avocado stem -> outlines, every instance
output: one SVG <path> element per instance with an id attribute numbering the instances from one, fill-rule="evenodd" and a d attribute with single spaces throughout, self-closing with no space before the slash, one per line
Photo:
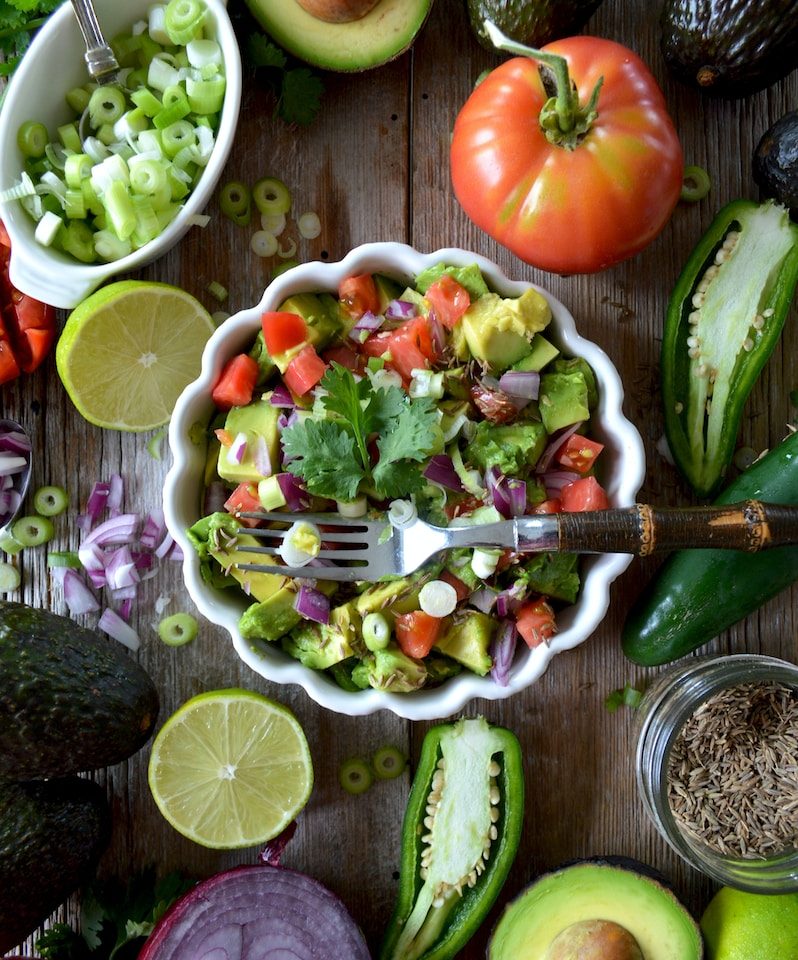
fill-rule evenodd
<path id="1" fill-rule="evenodd" d="M 551 143 L 573 151 L 598 117 L 597 107 L 599 94 L 604 78 L 599 78 L 586 105 L 581 106 L 578 92 L 570 77 L 567 60 L 562 56 L 530 47 L 513 40 L 500 31 L 490 20 L 485 20 L 482 25 L 492 43 L 499 49 L 536 60 L 551 71 L 556 92 L 544 104 L 539 118 L 542 131 Z"/>

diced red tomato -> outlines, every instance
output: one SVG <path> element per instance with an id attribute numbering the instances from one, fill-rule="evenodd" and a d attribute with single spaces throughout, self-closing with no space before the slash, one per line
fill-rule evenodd
<path id="1" fill-rule="evenodd" d="M 530 512 L 534 514 L 552 514 L 562 512 L 562 501 L 558 498 L 551 498 L 553 499 L 548 499 L 532 507 Z"/>
<path id="2" fill-rule="evenodd" d="M 348 314 L 356 319 L 360 319 L 367 311 L 376 314 L 380 313 L 380 299 L 373 276 L 369 274 L 363 274 L 346 278 L 340 283 L 338 293 L 339 299 L 344 309 Z"/>
<path id="3" fill-rule="evenodd" d="M 471 595 L 472 591 L 465 582 L 447 570 L 443 570 L 439 575 L 439 579 L 449 584 L 455 589 L 457 597 L 457 602 L 459 603 L 466 599 Z"/>
<path id="4" fill-rule="evenodd" d="M 17 352 L 20 358 L 20 365 L 24 373 L 30 373 L 39 367 L 45 358 L 55 338 L 55 328 L 32 328 L 21 330 L 17 342 Z"/>
<path id="5" fill-rule="evenodd" d="M 443 620 L 432 616 L 420 610 L 398 615 L 395 619 L 395 629 L 397 641 L 401 649 L 406 655 L 417 659 L 421 659 L 429 654 L 440 633 Z"/>
<path id="6" fill-rule="evenodd" d="M 450 519 L 466 514 L 470 514 L 476 509 L 484 505 L 482 501 L 469 493 L 460 499 L 448 502 L 445 508 L 446 516 Z"/>
<path id="7" fill-rule="evenodd" d="M 423 369 L 429 367 L 436 356 L 428 321 L 425 317 L 416 317 L 404 322 L 394 330 L 372 335 L 363 344 L 361 349 L 368 356 L 382 357 L 387 351 L 391 358 L 385 362 L 401 375 L 405 384 L 410 382 L 413 369 Z"/>
<path id="8" fill-rule="evenodd" d="M 562 511 L 567 512 L 576 512 L 609 509 L 609 502 L 606 493 L 594 476 L 589 476 L 574 481 L 563 488 L 561 492 Z"/>
<path id="9" fill-rule="evenodd" d="M 227 410 L 235 406 L 243 406 L 251 402 L 259 371 L 258 363 L 251 357 L 246 354 L 239 354 L 231 359 L 224 367 L 217 383 L 212 392 L 212 397 L 218 409 Z"/>
<path id="10" fill-rule="evenodd" d="M 328 364 L 337 363 L 353 372 L 360 372 L 364 362 L 362 356 L 358 354 L 355 350 L 344 344 L 329 348 L 322 353 L 323 360 Z"/>
<path id="11" fill-rule="evenodd" d="M 556 631 L 554 610 L 542 597 L 522 605 L 516 613 L 516 628 L 531 650 L 543 643 L 549 641 Z"/>
<path id="12" fill-rule="evenodd" d="M 7 340 L 0 338 L 0 384 L 10 381 L 18 377 L 21 371 L 18 363 L 10 344 Z"/>
<path id="13" fill-rule="evenodd" d="M 327 366 L 311 345 L 306 345 L 294 358 L 288 366 L 283 376 L 284 382 L 293 393 L 301 397 L 320 381 L 326 372 Z"/>
<path id="14" fill-rule="evenodd" d="M 303 317 L 296 313 L 285 311 L 263 312 L 261 322 L 266 349 L 271 356 L 282 354 L 298 346 L 306 341 L 308 336 L 307 324 Z"/>
<path id="15" fill-rule="evenodd" d="M 442 324 L 450 329 L 454 327 L 469 307 L 471 302 L 470 294 L 461 284 L 448 274 L 444 274 L 428 288 L 425 296 L 435 310 L 436 315 Z"/>
<path id="16" fill-rule="evenodd" d="M 572 434 L 556 453 L 556 460 L 564 467 L 582 474 L 588 473 L 593 466 L 598 456 L 604 448 L 603 444 L 596 442 L 578 434 Z"/>
<path id="17" fill-rule="evenodd" d="M 259 511 L 263 509 L 257 494 L 257 488 L 255 484 L 247 483 L 241 483 L 236 487 L 227 500 L 224 505 L 227 512 L 234 515 L 243 512 L 250 512 Z M 259 520 L 251 518 L 239 518 L 242 525 L 252 527 L 257 525 Z"/>
<path id="18" fill-rule="evenodd" d="M 11 242 L 7 230 L 1 220 L 0 222 L 0 246 L 1 246 L 10 250 L 11 246 Z"/>

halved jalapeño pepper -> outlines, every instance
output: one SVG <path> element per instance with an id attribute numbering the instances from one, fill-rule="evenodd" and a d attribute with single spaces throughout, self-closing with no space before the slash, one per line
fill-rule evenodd
<path id="1" fill-rule="evenodd" d="M 788 210 L 776 204 L 737 200 L 723 207 L 690 256 L 669 301 L 662 344 L 661 373 L 666 434 L 674 460 L 697 494 L 708 497 L 720 485 L 734 452 L 743 405 L 780 335 L 798 280 L 798 226 L 790 222 Z"/>
<path id="2" fill-rule="evenodd" d="M 524 815 L 524 779 L 520 745 L 512 731 L 490 725 L 482 718 L 463 718 L 454 723 L 434 726 L 426 734 L 403 821 L 400 885 L 396 906 L 380 951 L 380 960 L 450 960 L 463 948 L 485 918 L 500 891 L 517 851 Z"/>

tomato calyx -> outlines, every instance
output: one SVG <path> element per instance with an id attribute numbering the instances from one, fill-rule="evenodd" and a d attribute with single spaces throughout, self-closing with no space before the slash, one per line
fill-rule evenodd
<path id="1" fill-rule="evenodd" d="M 484 20 L 484 29 L 495 46 L 499 49 L 538 61 L 541 65 L 539 69 L 542 84 L 549 97 L 541 109 L 539 120 L 542 132 L 549 142 L 568 150 L 574 150 L 587 134 L 598 116 L 597 104 L 604 77 L 599 77 L 588 101 L 583 106 L 580 102 L 578 90 L 570 77 L 567 60 L 562 56 L 526 46 L 506 36 L 490 20 Z"/>

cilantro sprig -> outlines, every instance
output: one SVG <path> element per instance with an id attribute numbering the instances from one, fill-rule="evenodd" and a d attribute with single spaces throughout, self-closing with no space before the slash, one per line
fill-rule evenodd
<path id="1" fill-rule="evenodd" d="M 307 125 L 313 121 L 319 111 L 323 85 L 319 77 L 307 68 L 290 66 L 287 55 L 263 34 L 253 33 L 248 36 L 246 49 L 249 62 L 257 68 L 263 69 L 276 98 L 276 114 L 286 122 Z"/>
<path id="2" fill-rule="evenodd" d="M 310 492 L 319 496 L 346 502 L 355 499 L 365 486 L 378 499 L 405 497 L 424 486 L 420 465 L 430 454 L 441 434 L 434 402 L 429 398 L 411 399 L 397 386 L 374 388 L 367 377 L 357 381 L 350 370 L 334 363 L 319 384 L 325 392 L 320 401 L 328 417 L 324 419 L 305 418 L 286 430 L 282 437 L 287 469 L 302 479 Z M 375 436 L 378 456 L 373 466 L 369 446 Z"/>
<path id="3" fill-rule="evenodd" d="M 5 78 L 12 74 L 29 43 L 32 35 L 46 20 L 49 15 L 59 4 L 62 0 L 0 0 L 0 55 L 2 59 L 0 66 L 0 78 Z"/>

